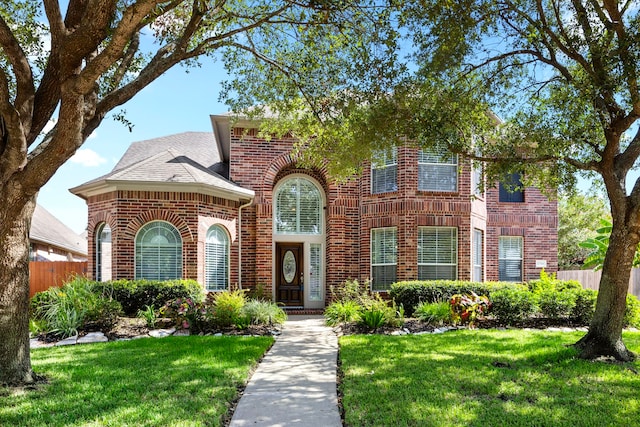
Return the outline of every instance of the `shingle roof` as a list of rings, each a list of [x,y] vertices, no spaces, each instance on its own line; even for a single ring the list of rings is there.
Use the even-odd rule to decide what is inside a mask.
[[[228,164],[223,161],[218,144],[211,132],[187,132],[133,143],[110,173],[90,181],[70,190],[75,194],[82,194],[85,188],[102,183],[130,183],[147,184],[170,183],[203,185],[212,189],[245,197],[253,197],[253,191],[244,188],[234,183],[228,179]]]
[[[36,241],[67,250],[75,254],[87,255],[87,240],[74,232],[44,208],[40,205],[36,205],[32,220],[29,236],[31,240]]]

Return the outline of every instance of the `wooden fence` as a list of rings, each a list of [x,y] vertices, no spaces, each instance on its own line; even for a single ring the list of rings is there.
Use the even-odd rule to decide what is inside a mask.
[[[47,289],[53,286],[60,286],[72,276],[77,275],[86,275],[87,271],[87,262],[47,261],[33,261],[29,263],[30,275],[30,297],[36,293]]]
[[[580,282],[584,288],[598,290],[599,285],[602,272],[600,271],[586,270],[569,270],[565,271],[558,271],[556,278],[563,280],[576,280]],[[640,298],[640,268],[633,268],[631,274],[628,292]]]

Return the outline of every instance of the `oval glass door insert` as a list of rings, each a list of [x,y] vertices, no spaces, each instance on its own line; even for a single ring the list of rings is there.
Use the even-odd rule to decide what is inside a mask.
[[[290,283],[294,280],[296,272],[296,268],[297,268],[294,254],[291,250],[287,250],[283,257],[283,261],[282,269],[285,281],[288,283]]]

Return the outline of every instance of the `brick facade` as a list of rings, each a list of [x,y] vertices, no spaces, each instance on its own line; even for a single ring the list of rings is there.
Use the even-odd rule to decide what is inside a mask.
[[[496,189],[488,189],[486,194],[475,195],[472,187],[473,173],[470,161],[459,159],[457,191],[440,192],[419,191],[418,149],[408,147],[399,148],[397,155],[397,190],[371,195],[371,169],[365,168],[361,177],[337,185],[322,168],[309,170],[299,168],[291,153],[294,140],[289,137],[264,139],[252,127],[238,125],[228,130],[228,180],[255,193],[250,205],[241,208],[242,202],[193,192],[116,190],[88,197],[89,213],[89,272],[95,272],[95,232],[101,224],[109,224],[112,230],[113,278],[134,278],[135,235],[144,224],[153,220],[167,221],[179,230],[183,244],[183,276],[204,282],[204,244],[208,227],[218,223],[228,231],[231,239],[230,262],[230,283],[249,288],[259,285],[275,296],[275,249],[278,241],[304,241],[308,244],[323,245],[323,300],[312,304],[305,300],[305,307],[325,306],[330,286],[336,286],[348,279],[368,280],[371,276],[371,229],[394,226],[397,232],[397,280],[418,279],[418,241],[419,227],[439,226],[457,228],[457,279],[471,281],[473,268],[472,236],[474,228],[483,232],[483,279],[498,280],[498,241],[500,236],[523,236],[523,276],[526,281],[539,276],[541,261],[545,261],[549,272],[557,270],[557,202],[548,199],[535,189],[526,188],[524,203],[500,203]],[[274,234],[274,195],[278,185],[293,176],[306,178],[322,192],[323,231],[321,237],[281,236]]]

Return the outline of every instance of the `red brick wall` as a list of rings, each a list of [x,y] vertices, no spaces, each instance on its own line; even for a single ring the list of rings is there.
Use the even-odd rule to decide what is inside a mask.
[[[504,202],[499,202],[499,192],[497,188],[493,188],[487,191],[487,208],[488,212],[486,241],[487,247],[487,261],[486,266],[487,280],[498,280],[498,241],[500,236],[522,236],[524,244],[523,257],[523,277],[525,281],[538,278],[541,268],[536,267],[536,260],[543,260],[547,262],[546,272],[555,272],[558,268],[557,252],[558,248],[557,237],[557,200],[548,198],[535,188],[525,188],[524,193],[524,203]]]
[[[140,228],[149,221],[160,220],[169,222],[179,230],[183,244],[183,277],[204,282],[204,243],[206,239],[206,232],[212,224],[221,224],[229,232],[231,240],[231,284],[237,283],[237,253],[238,249],[236,225],[237,221],[238,203],[215,197],[193,193],[138,191],[118,191],[90,197],[88,201],[89,211],[88,236],[89,242],[89,277],[95,277],[95,231],[100,224],[107,223],[112,228],[112,279],[134,278],[135,237]]]

